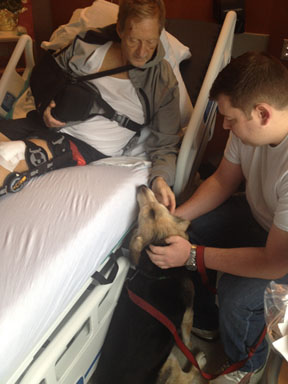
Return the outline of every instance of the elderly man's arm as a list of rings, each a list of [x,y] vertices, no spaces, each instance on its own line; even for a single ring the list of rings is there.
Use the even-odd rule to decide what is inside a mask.
[[[176,206],[175,196],[172,189],[175,180],[176,162],[179,149],[180,133],[180,117],[179,94],[178,84],[173,73],[170,76],[170,88],[162,102],[160,108],[154,116],[151,125],[151,133],[146,142],[146,150],[152,162],[152,167],[149,182],[159,202],[163,203],[173,214]]]

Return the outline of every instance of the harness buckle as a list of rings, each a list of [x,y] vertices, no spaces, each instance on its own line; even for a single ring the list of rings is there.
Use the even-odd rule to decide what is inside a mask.
[[[120,126],[127,128],[130,120],[130,118],[125,115],[119,114],[116,112],[115,112],[111,119],[112,120],[116,121]]]

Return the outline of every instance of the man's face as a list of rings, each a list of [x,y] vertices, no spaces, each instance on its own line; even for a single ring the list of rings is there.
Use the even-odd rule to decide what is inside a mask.
[[[222,94],[217,98],[219,112],[224,118],[223,124],[223,128],[227,130],[231,130],[244,144],[254,145],[252,146],[267,144],[266,141],[265,133],[262,128],[259,118],[257,117],[257,113],[254,109],[251,114],[251,118],[248,119],[244,112],[240,109],[233,107],[228,96]]]
[[[142,67],[145,63],[149,61],[153,55],[156,48],[159,42],[159,22],[157,17],[153,18],[149,18],[145,19],[139,21],[134,19],[127,19],[125,25],[124,30],[121,31],[118,25],[118,33],[121,39],[121,43],[122,55],[124,63],[129,63],[137,67]]]

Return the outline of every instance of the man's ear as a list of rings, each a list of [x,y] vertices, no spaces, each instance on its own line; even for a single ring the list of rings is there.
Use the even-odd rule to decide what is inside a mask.
[[[266,125],[270,120],[272,112],[271,107],[271,106],[265,103],[261,103],[256,105],[255,110],[258,118],[261,124],[262,125]]]

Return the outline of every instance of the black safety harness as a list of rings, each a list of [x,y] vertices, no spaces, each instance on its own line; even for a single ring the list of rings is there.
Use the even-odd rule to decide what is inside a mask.
[[[140,135],[141,129],[150,123],[150,105],[147,96],[143,90],[139,89],[145,104],[146,112],[146,120],[143,125],[137,123],[124,114],[119,113],[108,103],[103,99],[97,86],[89,81],[106,76],[110,76],[119,73],[128,71],[133,69],[141,71],[144,69],[135,67],[130,64],[86,75],[78,76],[73,73],[62,69],[55,59],[69,47],[65,47],[57,54],[47,51],[37,65],[33,68],[30,80],[30,87],[35,100],[35,105],[41,116],[52,100],[56,103],[55,107],[51,109],[51,113],[57,121],[69,122],[84,121],[96,115],[101,115],[110,120],[116,121],[119,125],[133,131],[136,135]],[[74,40],[80,39],[88,43],[104,43],[94,31],[88,31],[84,39],[79,36]]]
[[[144,124],[140,124],[132,120],[127,116],[123,114],[119,114],[112,106],[103,99],[100,92],[97,87],[91,85],[91,89],[95,98],[96,104],[101,107],[104,111],[101,115],[109,119],[110,120],[115,121],[121,126],[134,131],[136,135],[140,135],[141,128],[148,125],[150,121],[149,117],[150,115],[150,111],[149,102],[145,93],[140,89],[141,94],[143,97],[145,104],[147,113],[147,117]],[[71,78],[71,84],[79,84],[91,80],[106,76],[111,76],[111,75],[127,71],[136,68],[132,65],[127,65],[99,72],[93,74],[76,77]],[[89,118],[100,114],[98,113],[93,113],[93,106]]]

